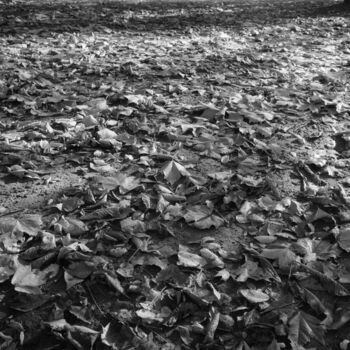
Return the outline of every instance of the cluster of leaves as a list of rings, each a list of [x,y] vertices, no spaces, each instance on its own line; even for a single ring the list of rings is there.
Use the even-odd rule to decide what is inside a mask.
[[[348,36],[342,30],[350,25],[346,18],[294,19],[286,25],[256,25],[238,33],[211,28],[159,33],[135,33],[127,29],[116,32],[98,22],[79,33],[56,34],[51,30],[1,37],[3,70],[0,80],[1,115],[0,170],[3,177],[35,186],[42,182],[49,186],[54,172],[66,162],[67,172],[75,172],[85,179],[84,183],[74,184],[40,210],[12,212],[5,206],[0,207],[0,296],[0,340],[2,349],[189,349],[193,347],[207,349],[322,349],[328,347],[346,349],[349,342],[346,328],[350,319],[349,301],[350,203],[347,189],[349,185],[349,101],[345,95],[348,79],[346,65]],[[27,21],[20,11],[7,17],[8,34]],[[212,7],[219,12],[236,10],[236,4],[226,8]],[[143,18],[145,9],[136,10],[131,16]],[[33,22],[47,20],[38,12]],[[313,35],[316,27],[321,36],[317,41]],[[179,5],[170,11],[184,13]],[[88,18],[93,24],[93,12],[88,12]],[[121,20],[126,13],[113,14]],[[250,20],[261,23],[261,16]]]

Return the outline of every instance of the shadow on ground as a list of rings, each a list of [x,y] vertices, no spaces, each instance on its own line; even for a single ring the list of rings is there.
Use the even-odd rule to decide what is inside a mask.
[[[322,16],[328,17],[337,16],[350,16],[350,7],[343,6],[342,2],[299,0],[290,1],[266,0],[262,1],[256,0],[246,1],[224,1],[219,3],[215,1],[188,2],[184,3],[175,1],[167,2],[153,1],[137,4],[130,4],[110,1],[103,4],[97,4],[93,2],[76,2],[72,3],[60,2],[53,4],[45,3],[19,3],[2,7],[3,14],[0,18],[0,35],[34,33],[45,35],[45,32],[77,32],[88,29],[95,30],[103,29],[121,30],[125,29],[140,32],[187,29],[193,27],[210,27],[214,26],[239,29],[246,26],[265,24],[285,24],[289,19]]]

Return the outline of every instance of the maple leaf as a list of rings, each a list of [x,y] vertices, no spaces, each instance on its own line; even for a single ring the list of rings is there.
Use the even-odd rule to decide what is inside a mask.
[[[321,316],[326,315],[331,319],[332,319],[331,313],[316,295],[306,288],[303,288],[296,283],[292,283],[292,287],[300,296],[317,314]],[[325,322],[322,323],[325,324]]]
[[[288,336],[292,343],[297,349],[299,344],[302,346],[308,344],[312,339],[323,345],[325,345],[324,336],[325,330],[320,321],[315,317],[302,311],[297,311],[288,321]]]
[[[165,164],[161,170],[163,172],[165,179],[167,179],[170,183],[172,185],[176,183],[178,181],[183,177],[190,177],[190,174],[182,165],[172,160]]]
[[[217,228],[221,226],[225,223],[225,220],[216,215],[212,214],[212,209],[205,206],[200,205],[197,205],[186,208],[186,212],[184,216],[185,221],[192,226],[201,229]]]
[[[41,294],[41,290],[40,287],[46,283],[50,279],[54,277],[58,274],[59,270],[59,266],[56,264],[52,264],[44,270],[33,270],[30,265],[23,265],[18,262],[17,261],[16,265],[16,270],[10,282],[15,286],[15,290],[25,293],[34,294]]]

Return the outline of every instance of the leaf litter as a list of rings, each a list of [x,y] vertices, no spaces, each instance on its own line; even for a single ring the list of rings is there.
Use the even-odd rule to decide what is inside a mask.
[[[349,73],[348,26],[347,9],[334,3],[292,2],[168,2],[108,2],[103,5],[86,1],[51,4],[46,1],[1,3],[0,144],[0,297],[0,349],[234,349],[346,349],[350,341],[346,330],[349,322],[350,244],[349,116],[350,102],[347,94]]]

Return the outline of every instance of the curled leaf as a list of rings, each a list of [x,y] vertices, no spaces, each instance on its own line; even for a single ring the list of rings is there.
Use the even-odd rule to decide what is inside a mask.
[[[252,303],[260,303],[268,301],[270,299],[268,295],[264,293],[260,290],[246,289],[241,289],[240,292],[245,299]]]
[[[196,254],[190,253],[184,246],[180,245],[180,248],[178,254],[178,265],[187,267],[198,268],[202,268],[207,262],[204,258]]]
[[[208,262],[211,265],[218,268],[223,268],[225,264],[224,263],[220,258],[220,257],[206,248],[202,248],[200,251],[200,253]]]

